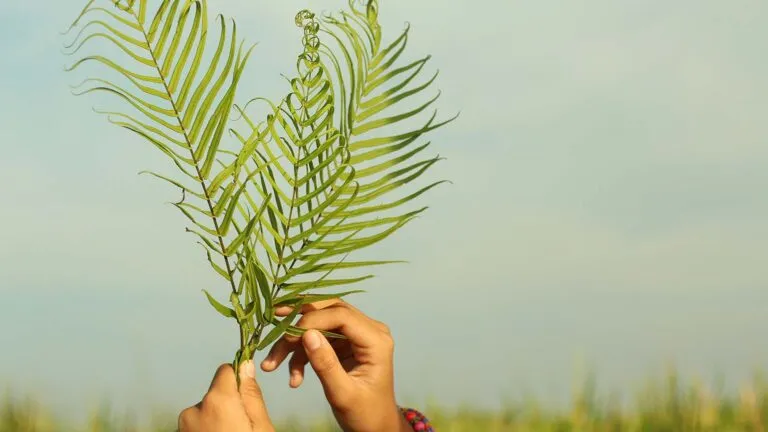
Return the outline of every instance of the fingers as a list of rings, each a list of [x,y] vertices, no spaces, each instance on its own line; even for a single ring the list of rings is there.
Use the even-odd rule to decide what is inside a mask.
[[[300,347],[300,338],[288,335],[284,335],[271,347],[270,351],[265,359],[261,364],[261,368],[266,372],[270,372],[276,369],[290,353]]]
[[[297,322],[296,326],[300,328],[333,331],[346,336],[348,340],[356,346],[367,347],[373,342],[378,332],[377,328],[370,319],[353,307],[344,303],[338,303],[329,307],[307,313]]]
[[[178,420],[178,427],[180,432],[196,432],[201,431],[204,426],[223,413],[229,413],[233,406],[240,407],[242,406],[238,392],[234,371],[230,364],[223,364],[216,370],[208,391],[200,402],[195,405],[184,410],[180,414]]]
[[[255,366],[252,360],[243,363],[240,368],[240,383],[239,392],[247,415],[253,424],[257,424],[269,422],[269,418],[262,391],[255,378]]]
[[[283,335],[271,348],[269,353],[266,358],[261,364],[263,370],[269,372],[275,370],[287,357],[292,352],[301,346],[300,337],[288,335]],[[322,301],[304,305],[299,313],[306,314],[336,305],[348,305],[340,299],[332,299],[330,300]],[[288,306],[285,306],[274,309],[277,316],[287,316],[293,311],[293,307]],[[303,326],[301,318],[296,326],[302,328],[308,328]],[[331,329],[321,329],[325,331]]]
[[[309,312],[322,309],[341,303],[346,303],[341,299],[332,299],[328,300],[320,301],[303,305],[300,313],[305,314]],[[290,306],[282,306],[275,309],[275,314],[278,316],[287,316],[292,312],[294,308]]]
[[[217,370],[209,387],[208,393],[214,393],[232,395],[237,394],[237,382],[234,370],[230,364],[222,364]]]
[[[195,425],[199,424],[199,419],[200,413],[198,405],[196,406],[187,408],[181,412],[178,418],[177,428],[179,432],[185,432],[193,430]]]
[[[302,337],[302,342],[307,356],[312,367],[319,379],[323,387],[326,397],[331,404],[335,406],[339,406],[345,404],[345,398],[352,394],[353,388],[353,382],[344,369],[338,359],[335,352],[325,337],[319,332],[315,330],[308,330]]]
[[[378,334],[382,333],[382,328],[359,311],[348,304],[337,301],[330,306],[317,310],[307,312],[295,325],[300,328],[330,331],[331,330],[338,332],[347,337],[350,342],[357,347],[367,348],[376,344]],[[274,344],[267,357],[262,363],[262,370],[269,371],[275,370],[285,359],[292,352],[301,346],[299,338],[294,336],[285,335]]]
[[[305,367],[309,360],[302,344],[294,352],[288,364],[290,377],[289,382],[290,387],[297,388],[303,383],[305,375]],[[328,340],[331,346],[345,371],[348,371],[358,363],[356,359],[352,356],[352,349],[349,344],[339,340]]]
[[[305,351],[302,346],[302,348],[296,350],[289,361],[289,366],[290,380],[289,385],[293,388],[298,388],[302,384],[304,377],[305,366],[309,361],[309,360]]]

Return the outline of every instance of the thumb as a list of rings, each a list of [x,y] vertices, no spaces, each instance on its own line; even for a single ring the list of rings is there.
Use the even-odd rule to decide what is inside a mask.
[[[239,369],[240,373],[240,385],[239,390],[246,414],[254,426],[259,426],[261,430],[271,424],[264,400],[262,391],[255,378],[255,366],[252,359],[241,364]]]
[[[327,398],[332,405],[337,406],[343,404],[343,398],[348,397],[350,393],[352,382],[340,363],[335,352],[325,337],[319,332],[315,330],[307,330],[302,337],[302,342],[311,365],[322,385]]]

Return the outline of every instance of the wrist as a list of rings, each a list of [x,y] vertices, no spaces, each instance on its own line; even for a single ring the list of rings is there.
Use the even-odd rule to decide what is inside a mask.
[[[388,432],[392,431],[395,432],[413,432],[414,430],[410,423],[408,421],[405,416],[405,412],[399,406],[395,405],[392,409],[389,410],[390,414],[387,421],[384,424],[384,430]]]
[[[413,426],[409,423],[404,414],[398,406],[397,412],[398,416],[397,417],[398,422],[397,424],[397,428],[392,430],[400,432],[414,432]]]

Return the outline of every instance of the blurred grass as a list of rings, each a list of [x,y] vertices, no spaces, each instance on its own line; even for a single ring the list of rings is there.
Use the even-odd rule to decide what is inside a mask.
[[[493,411],[467,406],[451,409],[438,406],[414,407],[424,411],[439,432],[580,431],[610,432],[615,431],[658,431],[662,432],[713,431],[721,432],[738,431],[766,432],[768,428],[768,383],[759,374],[735,396],[713,391],[700,383],[682,384],[677,374],[671,373],[663,380],[650,381],[625,407],[616,396],[601,397],[596,391],[592,381],[588,380],[575,394],[570,407],[561,410],[549,409],[533,400],[506,404],[503,408]],[[55,418],[43,407],[32,398],[21,398],[8,393],[0,401],[0,432],[163,432],[175,430],[175,415],[155,415],[149,424],[138,425],[130,416],[116,416],[106,407],[94,413],[85,425],[69,425]],[[278,432],[330,432],[339,430],[331,418],[310,422],[289,418],[275,423]]]

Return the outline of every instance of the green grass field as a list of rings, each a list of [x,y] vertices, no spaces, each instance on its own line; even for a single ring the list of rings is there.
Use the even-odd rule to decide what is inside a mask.
[[[439,432],[566,431],[665,431],[673,432],[698,431],[746,431],[765,432],[768,428],[768,383],[759,376],[735,395],[722,394],[698,385],[681,385],[676,375],[670,374],[666,379],[650,382],[626,407],[619,406],[616,398],[598,396],[587,384],[576,394],[569,409],[559,411],[548,409],[533,401],[512,404],[495,412],[467,407],[445,409],[438,406],[416,407],[426,412]],[[103,412],[92,416],[86,425],[68,425],[50,416],[44,408],[31,399],[21,400],[6,395],[0,409],[0,432],[154,432],[175,430],[175,415],[159,416],[150,424],[138,425],[129,418],[123,418]],[[339,430],[330,419],[312,422],[306,420],[284,419],[275,425],[278,432],[329,432]]]

